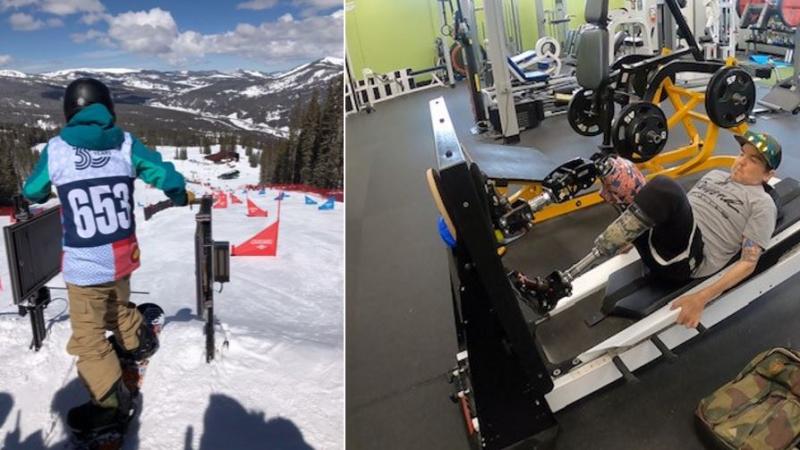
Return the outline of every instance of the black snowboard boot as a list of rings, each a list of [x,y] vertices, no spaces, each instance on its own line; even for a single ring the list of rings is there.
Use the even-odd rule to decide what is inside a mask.
[[[68,413],[67,424],[74,432],[89,432],[113,426],[124,425],[128,421],[133,406],[130,393],[121,379],[116,382],[105,396],[98,401],[91,401],[71,409]]]

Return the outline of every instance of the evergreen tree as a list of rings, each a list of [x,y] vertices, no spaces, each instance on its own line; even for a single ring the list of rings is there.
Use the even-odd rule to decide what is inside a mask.
[[[291,170],[292,160],[292,143],[289,139],[282,142],[278,149],[271,182],[274,183],[292,183],[292,174]]]
[[[251,151],[248,157],[248,160],[250,167],[254,168],[258,166],[259,162],[259,158],[254,151],[253,153],[252,148]]]
[[[297,157],[295,163],[295,182],[306,184],[314,184],[312,176],[314,166],[316,162],[319,151],[320,127],[320,111],[318,90],[314,90],[310,99],[304,112],[301,133],[298,140],[297,151]]]
[[[315,186],[326,188],[341,188],[343,173],[342,168],[343,164],[342,95],[342,80],[340,76],[330,82],[327,88],[326,99],[320,123],[320,133],[318,162],[314,167],[313,177]]]
[[[13,205],[13,197],[19,193],[19,179],[15,170],[13,158],[11,150],[7,148],[0,148],[0,205],[8,206]]]
[[[288,137],[279,144],[277,149],[264,149],[258,159],[260,167],[260,183],[302,183],[325,188],[341,188],[343,183],[343,143],[342,102],[342,77],[336,77],[326,87],[324,98],[320,100],[319,92],[315,91],[305,104],[297,104],[290,112]]]
[[[276,152],[272,149],[265,149],[261,150],[259,157],[259,184],[268,184],[273,182],[274,167],[276,156]]]
[[[209,137],[204,135],[201,139],[200,144],[200,152],[202,155],[209,154],[210,152],[210,141]]]
[[[289,134],[288,138],[285,142],[285,146],[279,152],[276,165],[276,170],[281,169],[276,173],[275,182],[280,183],[295,183],[300,174],[296,175],[295,169],[297,166],[297,148],[301,132],[302,105],[298,105],[290,111],[289,126]]]

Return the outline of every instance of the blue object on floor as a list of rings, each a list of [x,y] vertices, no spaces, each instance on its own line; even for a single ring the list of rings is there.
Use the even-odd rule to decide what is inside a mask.
[[[450,248],[454,248],[456,244],[456,240],[455,239],[450,232],[445,221],[440,215],[437,222],[438,226],[438,230],[441,238],[446,245]]]

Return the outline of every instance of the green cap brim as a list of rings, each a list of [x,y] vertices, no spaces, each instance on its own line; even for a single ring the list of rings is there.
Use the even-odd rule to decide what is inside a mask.
[[[741,145],[739,146],[743,146],[746,144],[754,145],[748,140],[748,139],[741,135],[733,135],[734,139]]]

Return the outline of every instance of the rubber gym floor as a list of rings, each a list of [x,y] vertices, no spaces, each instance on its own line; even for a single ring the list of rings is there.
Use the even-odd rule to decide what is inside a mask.
[[[346,444],[348,449],[469,449],[460,409],[449,400],[450,387],[445,373],[455,364],[456,345],[446,252],[436,230],[437,213],[425,182],[424,171],[435,164],[428,101],[443,95],[461,141],[466,147],[479,142],[499,143],[468,133],[473,119],[466,86],[461,82],[455,89],[437,88],[377,104],[375,113],[350,115],[346,121]],[[705,334],[677,348],[678,359],[672,362],[660,358],[636,373],[639,383],[618,381],[555,414],[561,428],[556,449],[701,449],[702,445],[694,429],[693,413],[699,400],[729,380],[757,353],[775,346],[800,347],[800,279],[794,276]],[[596,235],[616,216],[610,206],[600,205],[537,225],[507,256],[506,264],[534,275],[566,268],[588,252]],[[518,145],[536,147],[558,163],[594,153],[600,138],[587,138],[574,133],[563,115],[547,119],[536,129],[523,132]],[[783,144],[783,162],[777,175],[800,179],[800,156],[794,143],[799,117],[786,114],[760,117],[752,129],[771,133]],[[729,132],[722,131],[716,153],[736,154],[739,149]],[[685,133],[673,131],[667,149],[686,143]],[[758,98],[767,92],[761,87]]]

